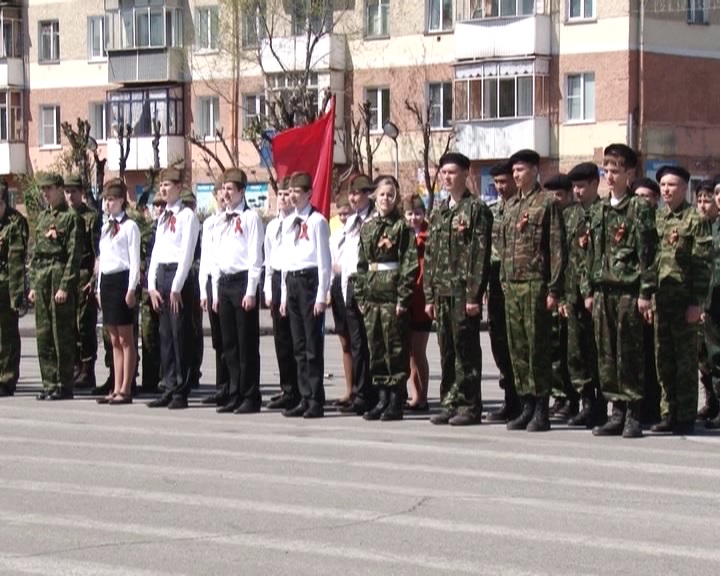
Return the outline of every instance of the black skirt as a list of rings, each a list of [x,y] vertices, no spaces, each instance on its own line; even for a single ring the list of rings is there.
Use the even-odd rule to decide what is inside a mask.
[[[103,324],[110,326],[125,326],[134,324],[134,314],[135,309],[130,309],[127,305],[125,300],[128,288],[129,276],[129,270],[119,272],[110,274],[102,274],[100,284],[100,289],[101,305],[103,317]]]
[[[331,302],[331,308],[334,321],[335,333],[344,336],[348,336],[347,313],[344,298],[342,293],[341,276],[339,275],[333,277],[330,288]]]

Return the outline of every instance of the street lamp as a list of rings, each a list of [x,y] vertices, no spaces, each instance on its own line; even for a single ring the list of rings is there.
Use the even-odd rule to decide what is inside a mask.
[[[398,127],[393,122],[389,121],[383,126],[383,133],[393,141],[395,146],[395,154],[394,175],[396,180],[400,179],[399,178],[399,147],[397,138],[398,138],[400,131]]]

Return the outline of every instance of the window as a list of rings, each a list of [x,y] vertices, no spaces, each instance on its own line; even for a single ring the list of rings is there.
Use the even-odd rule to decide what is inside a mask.
[[[43,106],[40,110],[41,123],[40,146],[60,146],[60,106]]]
[[[455,83],[455,105],[456,120],[487,120],[507,118],[525,118],[534,116],[534,77],[530,75],[516,76],[490,76],[482,79],[460,80]]]
[[[382,132],[385,125],[390,119],[390,92],[389,88],[367,88],[365,95],[366,99],[370,104],[370,129],[374,132]]]
[[[196,39],[197,49],[201,51],[206,51],[217,50],[218,46],[219,24],[219,14],[217,5],[216,6],[197,8],[196,25]]]
[[[277,100],[278,98],[283,100],[287,103],[291,97],[303,102],[307,97],[309,100],[309,108],[319,112],[319,104],[318,77],[317,73],[309,73],[306,82],[304,73],[290,73],[288,74],[271,74],[266,77],[267,95],[268,99]],[[294,119],[295,124],[306,123],[315,120],[315,117],[296,117]],[[300,107],[305,109],[305,106]]]
[[[367,16],[366,25],[366,37],[388,36],[389,32],[389,4],[390,0],[366,0],[366,12]]]
[[[219,125],[219,97],[201,97],[198,101],[199,123],[199,136],[208,139],[214,139]]]
[[[105,33],[105,22],[103,16],[93,16],[88,18],[88,59],[92,61],[95,60],[105,60],[107,56],[106,50]]]
[[[431,128],[437,129],[450,128],[452,121],[453,101],[452,84],[450,81],[445,83],[431,83],[428,87],[429,109],[430,113],[429,120]]]
[[[572,20],[591,19],[595,17],[595,12],[594,8],[595,0],[568,0],[568,19]]]
[[[5,91],[0,93],[0,141],[5,142],[23,142],[23,106],[22,93],[19,91]]]
[[[243,97],[244,111],[244,120],[243,127],[246,132],[253,124],[258,117],[261,121],[266,114],[266,103],[265,96],[261,94],[256,95],[246,95]]]
[[[58,62],[60,58],[59,25],[59,21],[55,20],[53,21],[43,21],[39,22],[39,62]]]
[[[567,78],[567,122],[580,121],[592,121],[595,117],[595,77],[594,73],[587,73],[583,74],[569,75]]]
[[[160,135],[184,135],[184,104],[182,87],[176,86],[169,88],[161,88],[145,90],[123,90],[108,93],[108,110],[111,126],[123,126],[128,124],[132,127],[132,136],[153,136],[153,121],[160,122]]]
[[[427,8],[428,18],[427,28],[429,32],[435,32],[448,31],[453,29],[453,0],[428,0]]]
[[[292,23],[294,36],[306,35],[310,32],[315,35],[331,32],[333,23],[333,0],[296,0],[292,8]]]
[[[107,45],[109,49],[170,47],[181,47],[183,43],[183,29],[182,10],[178,8],[173,8],[157,5],[163,3],[151,0],[151,6],[118,9],[106,11],[106,25]]]
[[[265,38],[266,22],[265,23],[266,8],[266,4],[265,0],[255,0],[247,9],[243,11],[243,23],[242,44],[245,48],[258,46],[260,41]]]
[[[17,18],[12,18],[9,13],[10,11],[6,9],[2,11],[2,18],[0,21],[0,58],[23,58],[22,29],[22,22],[18,11]]]
[[[708,17],[706,4],[706,0],[687,0],[687,21],[691,24],[704,24],[708,22],[707,16]]]
[[[94,138],[97,141],[105,141],[107,137],[106,131],[107,127],[106,116],[106,107],[104,102],[90,102],[89,108],[90,136]]]
[[[516,16],[530,15],[534,14],[535,6],[535,0],[482,0],[482,7],[478,6],[473,12],[473,18],[513,17]],[[574,0],[568,0],[568,2],[574,2]]]

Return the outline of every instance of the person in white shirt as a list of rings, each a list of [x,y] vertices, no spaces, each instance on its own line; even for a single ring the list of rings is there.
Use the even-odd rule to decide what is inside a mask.
[[[191,385],[190,372],[193,358],[192,325],[192,314],[193,296],[195,291],[190,273],[199,232],[199,222],[193,211],[181,203],[182,179],[180,172],[173,167],[160,172],[160,187],[168,205],[158,223],[148,274],[148,289],[153,307],[160,315],[161,363],[165,390],[162,396],[147,405],[152,408],[165,407],[172,409],[186,409]]]
[[[212,278],[212,269],[220,249],[219,240],[219,233],[224,222],[225,200],[222,175],[215,184],[214,198],[216,203],[217,209],[215,213],[208,216],[203,222],[201,238],[201,253],[199,271],[199,279],[200,301],[202,307],[208,314],[210,324],[212,346],[215,351],[216,383],[216,391],[202,400],[202,404],[213,404],[219,406],[226,404],[229,384],[229,375],[224,357],[224,351],[219,316],[213,309]]]
[[[97,293],[103,315],[103,323],[109,333],[112,347],[114,382],[114,387],[111,393],[97,400],[101,404],[128,404],[132,402],[132,383],[135,376],[137,357],[134,330],[137,301],[137,293],[140,277],[140,232],[137,224],[128,218],[125,212],[127,201],[127,193],[125,185],[121,179],[113,179],[103,186],[104,208],[109,217],[101,232],[99,247]]]
[[[300,396],[297,380],[297,366],[294,355],[292,337],[289,318],[280,315],[280,305],[282,274],[282,256],[281,251],[282,221],[295,210],[290,200],[289,177],[284,177],[278,182],[277,201],[278,215],[268,223],[264,243],[265,265],[265,276],[263,290],[266,303],[271,312],[275,348],[279,372],[281,394],[277,397],[271,399],[267,406],[270,409],[292,409],[300,402]]]
[[[218,243],[222,248],[215,259],[212,275],[213,309],[219,314],[225,358],[229,373],[228,397],[225,404],[217,408],[218,413],[246,414],[259,412],[261,408],[260,375],[258,288],[262,269],[264,230],[262,220],[257,212],[249,208],[245,199],[246,175],[242,170],[234,168],[226,171],[223,176],[226,207],[219,224]]]
[[[348,405],[340,408],[340,412],[362,416],[377,404],[377,388],[372,386],[370,378],[368,340],[363,315],[354,294],[354,288],[360,245],[360,234],[363,224],[373,212],[374,208],[370,196],[375,187],[370,178],[363,174],[357,174],[351,179],[348,196],[351,208],[355,211],[348,218],[344,227],[345,240],[342,262],[342,282],[353,367],[352,386],[352,402]]]
[[[312,178],[308,173],[296,172],[290,178],[291,199],[296,210],[284,219],[281,245],[282,263],[281,314],[289,317],[298,372],[298,385],[303,400],[294,408],[283,411],[285,417],[319,418],[324,416],[325,393],[323,380],[324,374],[324,316],[331,275],[331,261],[329,245],[329,227],[326,219],[310,205],[312,190]]]

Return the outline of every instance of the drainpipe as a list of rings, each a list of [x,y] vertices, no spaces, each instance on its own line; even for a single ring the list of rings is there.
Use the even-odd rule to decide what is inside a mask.
[[[645,103],[644,63],[645,55],[645,40],[644,36],[645,30],[645,0],[640,0],[639,27],[639,67],[638,80],[639,102],[639,113],[637,142],[638,149],[645,158],[647,156],[644,149]]]

